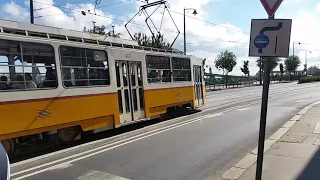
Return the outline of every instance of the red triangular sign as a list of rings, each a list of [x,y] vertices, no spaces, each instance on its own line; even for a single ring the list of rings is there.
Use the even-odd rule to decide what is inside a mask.
[[[284,0],[260,0],[266,11],[269,16],[273,16],[274,14],[277,10],[280,5],[283,1]]]

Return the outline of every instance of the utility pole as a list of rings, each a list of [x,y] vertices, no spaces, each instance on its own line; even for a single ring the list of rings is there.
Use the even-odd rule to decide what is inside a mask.
[[[30,20],[31,24],[34,24],[34,11],[33,4],[33,0],[30,0]]]

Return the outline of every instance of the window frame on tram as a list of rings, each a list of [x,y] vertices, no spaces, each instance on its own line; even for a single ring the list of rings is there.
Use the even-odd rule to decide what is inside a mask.
[[[187,57],[175,56],[156,55],[152,54],[147,54],[145,57],[147,76],[147,80],[148,84],[175,83],[192,82],[191,71],[191,59]],[[150,57],[156,57],[160,60],[157,61],[164,61],[160,59],[162,58],[166,58],[169,68],[157,67],[152,67],[162,63],[157,62],[153,64],[149,62],[148,61]],[[177,78],[184,78],[182,77],[175,77],[175,73],[173,72],[188,72],[187,80],[174,80]],[[164,74],[163,73],[164,69],[169,74],[168,81],[162,81],[164,77],[159,77]],[[173,61],[176,60],[180,61],[179,67],[172,67],[174,66]],[[150,77],[150,71],[154,71],[156,72],[158,77]],[[155,79],[157,78],[160,80],[151,82],[150,78],[151,79]],[[186,64],[185,62],[181,64],[182,61],[188,61]],[[185,67],[190,67],[188,68]]]
[[[177,83],[178,82],[191,82],[192,78],[191,77],[191,62],[190,58],[180,57],[172,57],[171,60],[172,65],[172,69],[173,75],[172,74],[173,80],[173,82]],[[174,76],[179,73],[176,72],[183,73],[181,74],[185,75],[186,72],[187,74],[187,76],[178,76],[180,77]],[[187,80],[181,79],[183,80],[175,80],[179,78],[187,78]],[[174,63],[174,61],[177,61],[177,63]]]
[[[3,46],[7,52],[3,53],[0,46],[0,57],[7,57],[6,63],[5,61],[0,62],[0,68],[5,67],[8,69],[7,72],[0,72],[1,80],[0,82],[1,86],[0,92],[29,91],[46,90],[57,89],[59,85],[58,81],[56,60],[54,47],[50,44],[46,43],[39,43],[24,41],[1,39],[0,44],[3,43],[8,45],[7,47]],[[38,68],[45,68],[47,72],[41,72]],[[16,52],[9,52],[15,48],[16,48]],[[3,85],[6,85],[6,88],[3,88]],[[48,80],[49,75],[50,75],[50,79]],[[3,65],[4,62],[7,65]],[[17,61],[19,61],[17,65]],[[45,77],[45,79],[41,79]]]
[[[84,48],[75,46],[65,45],[60,45],[59,48],[60,63],[62,82],[63,87],[67,89],[74,88],[79,88],[102,87],[106,87],[110,86],[111,82],[110,71],[110,64],[108,60],[108,54],[105,50],[89,48]],[[79,50],[80,54],[80,56],[79,57],[75,56],[64,56],[62,53],[62,48],[67,48],[77,50]],[[81,65],[65,65],[66,60],[63,60],[63,58],[70,58],[69,63],[72,61],[70,60],[76,58],[81,60],[73,62],[78,63],[80,62]],[[100,75],[101,78],[91,79],[90,76],[90,70],[96,71],[101,70]],[[81,71],[80,74],[84,75],[86,77],[78,80],[75,76],[76,72],[75,71],[76,69]],[[95,52],[97,56],[98,54],[96,53],[103,53],[102,60],[95,60],[94,54]],[[64,70],[69,68],[70,74],[70,79],[65,79],[65,77]],[[99,64],[100,61],[100,66],[91,66],[91,65],[88,60],[94,60],[91,62]],[[99,81],[103,83],[101,84],[89,84],[93,82],[94,81]],[[93,52],[89,54],[93,54],[93,58],[90,58],[88,55],[91,50]],[[70,82],[70,86],[65,84],[65,82]],[[82,83],[78,84],[77,86],[76,81],[80,82]],[[85,63],[83,65],[83,59]],[[70,70],[73,69],[72,73]],[[72,78],[72,74],[73,72],[73,79]],[[98,77],[98,72],[96,74]],[[82,55],[81,53],[82,51],[83,53]],[[100,58],[99,56],[96,57]],[[86,72],[83,71],[84,69]],[[84,83],[86,84],[80,84]]]

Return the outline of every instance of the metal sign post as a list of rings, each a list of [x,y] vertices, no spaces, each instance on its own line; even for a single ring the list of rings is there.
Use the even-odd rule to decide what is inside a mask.
[[[249,56],[259,57],[265,59],[264,67],[263,82],[263,87],[261,107],[260,122],[259,132],[258,153],[257,160],[256,173],[255,180],[261,180],[262,176],[263,157],[264,151],[264,143],[265,139],[266,123],[268,103],[268,99],[270,79],[270,61],[275,57],[288,57],[289,53],[289,49],[291,28],[292,20],[288,19],[274,19],[275,12],[280,5],[283,0],[260,0],[269,15],[269,19],[260,19],[252,20],[250,37]]]
[[[268,100],[269,89],[270,79],[270,67],[269,65],[270,61],[270,57],[266,58],[265,59],[264,67],[263,82],[263,86],[262,99],[261,106],[260,123],[259,134],[258,151],[257,160],[256,171],[256,175],[255,179],[257,180],[261,180],[262,176],[263,157],[264,149],[265,134],[266,128],[266,120],[267,116]],[[269,17],[269,19],[274,19],[274,15],[273,17]]]

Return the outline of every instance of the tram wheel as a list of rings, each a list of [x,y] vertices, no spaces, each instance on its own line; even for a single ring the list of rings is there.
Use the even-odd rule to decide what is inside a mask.
[[[15,144],[13,140],[14,139],[5,139],[7,140],[2,140],[1,142],[5,150],[10,157],[14,152],[15,150]]]
[[[58,138],[60,143],[63,144],[67,145],[73,143],[75,139],[79,134],[80,132],[78,127],[67,127],[69,128],[59,129],[58,132]]]

